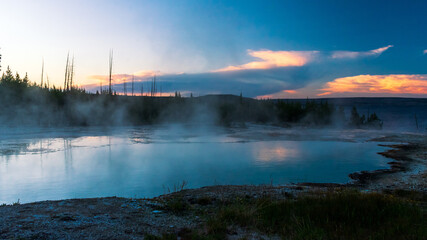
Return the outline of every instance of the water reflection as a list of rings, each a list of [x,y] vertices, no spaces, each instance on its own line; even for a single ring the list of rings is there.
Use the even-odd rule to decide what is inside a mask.
[[[292,144],[292,142],[289,142],[285,148],[283,144],[275,142],[262,142],[264,143],[260,143],[260,149],[253,149],[253,153],[255,158],[259,161],[268,161],[266,162],[275,161],[289,161],[298,157],[300,152],[300,148],[299,150],[297,144]]]
[[[151,197],[162,194],[165,190],[186,181],[189,187],[198,187],[216,184],[259,184],[273,182],[277,184],[302,181],[323,182],[347,182],[349,173],[361,170],[369,170],[387,167],[385,158],[375,153],[383,150],[374,143],[358,143],[314,141],[264,141],[242,142],[219,135],[204,136],[196,135],[170,138],[165,134],[148,133],[144,131],[140,133],[134,130],[126,133],[96,136],[32,139],[28,140],[1,142],[1,150],[12,146],[14,155],[0,154],[0,201],[9,203],[17,201],[26,202],[70,198],[111,196],[134,197]],[[145,139],[152,139],[149,145]]]

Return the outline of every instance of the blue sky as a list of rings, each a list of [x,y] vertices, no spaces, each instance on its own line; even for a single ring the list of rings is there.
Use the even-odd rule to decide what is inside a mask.
[[[122,90],[121,82],[128,80],[132,73],[136,76],[138,90],[143,83],[148,88],[148,81],[155,72],[163,91],[167,94],[176,90],[189,94],[227,93],[238,94],[242,91],[248,97],[282,97],[287,98],[337,96],[404,96],[427,97],[427,39],[427,1],[421,1],[189,1],[38,1],[2,0],[0,11],[0,45],[3,56],[3,70],[8,64],[14,71],[27,72],[32,80],[40,83],[41,63],[44,58],[46,72],[51,82],[60,85],[63,81],[66,57],[68,50],[76,59],[76,83],[94,91],[108,73],[108,56],[110,48],[114,50],[114,71],[117,92]]]

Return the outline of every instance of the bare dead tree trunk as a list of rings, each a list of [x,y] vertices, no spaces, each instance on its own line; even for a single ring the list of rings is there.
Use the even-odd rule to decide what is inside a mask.
[[[134,96],[134,76],[132,73],[132,96]]]
[[[154,95],[156,96],[157,95],[157,91],[156,80],[156,75],[154,75]]]
[[[44,58],[42,61],[42,65],[41,78],[41,82],[40,87],[43,88],[43,82],[44,68]]]
[[[65,72],[64,87],[64,91],[66,90],[67,82],[68,73],[69,65],[69,51],[67,55],[66,67]]]
[[[70,69],[71,71],[70,66],[70,62],[67,67],[67,74],[66,78],[65,91],[68,91],[69,87],[69,81],[71,72]]]
[[[71,61],[70,60],[69,53],[68,51],[67,58],[65,72],[64,86],[63,91],[68,91],[72,90],[73,85],[74,71],[74,55]]]
[[[156,75],[154,75],[153,79],[152,77],[151,88],[151,97],[157,96],[156,95],[157,91],[156,80]]]
[[[109,63],[109,95],[112,95],[112,74],[113,58],[113,50],[110,50]]]
[[[150,92],[150,97],[153,97],[153,92],[154,84],[154,80],[152,77]]]
[[[69,90],[72,90],[73,86],[74,69],[74,57],[73,55],[71,66],[71,72],[69,82]]]
[[[123,82],[123,92],[126,97],[127,95],[127,85],[126,78]]]

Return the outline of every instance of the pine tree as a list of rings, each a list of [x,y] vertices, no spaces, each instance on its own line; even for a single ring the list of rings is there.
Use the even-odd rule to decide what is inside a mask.
[[[13,82],[14,81],[14,77],[11,70],[9,66],[8,65],[6,72],[4,73],[3,74],[1,81],[4,84],[9,84]]]
[[[26,85],[28,85],[29,81],[28,77],[28,73],[26,73],[24,79],[21,81]]]

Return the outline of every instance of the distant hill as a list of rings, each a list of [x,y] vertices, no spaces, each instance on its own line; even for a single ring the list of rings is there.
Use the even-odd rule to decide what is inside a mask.
[[[344,106],[347,115],[353,106],[354,106],[358,109],[359,113],[367,115],[369,113],[376,112],[379,117],[384,121],[383,129],[388,130],[407,130],[411,131],[416,130],[416,126],[415,115],[417,118],[419,127],[426,131],[427,125],[427,98],[371,98],[362,97],[358,98],[334,98],[312,99],[317,102],[326,101],[337,106]],[[302,103],[306,102],[306,99],[283,99],[286,101],[300,102]]]

